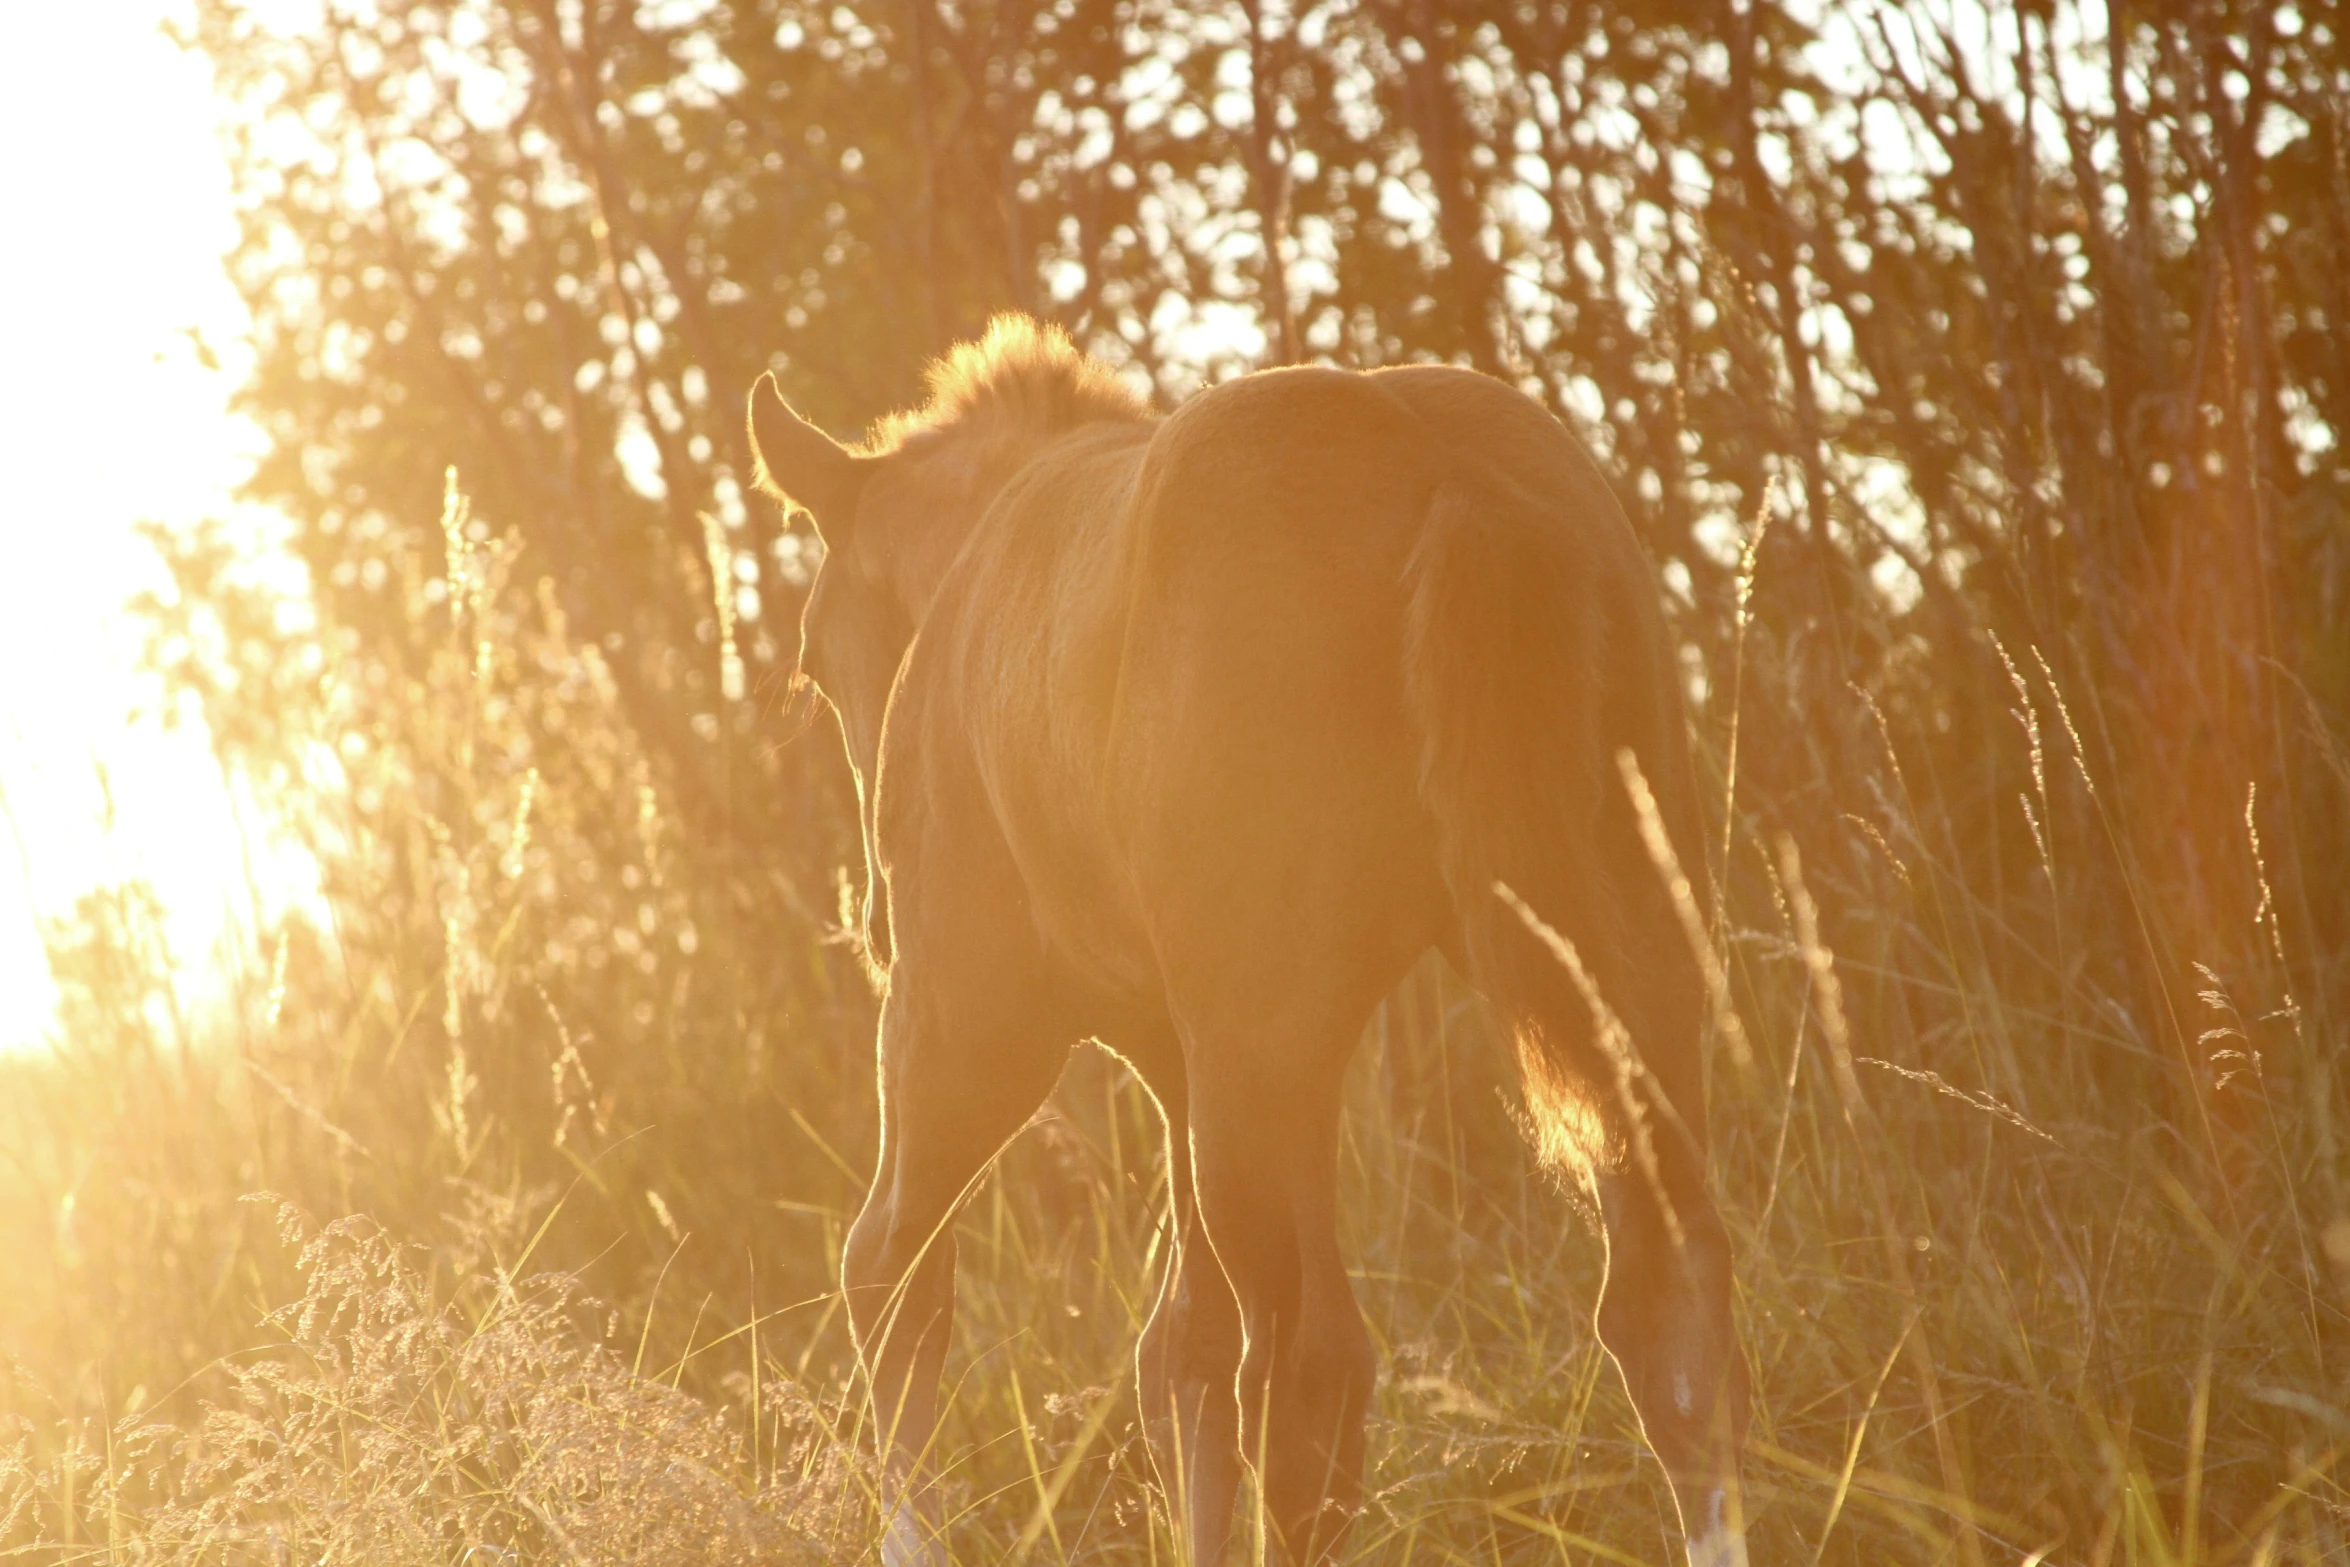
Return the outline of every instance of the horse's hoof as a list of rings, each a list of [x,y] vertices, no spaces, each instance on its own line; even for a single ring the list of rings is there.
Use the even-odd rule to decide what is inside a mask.
[[[1709,1492],[1701,1526],[1687,1541],[1688,1567],[1748,1567],[1748,1557],[1742,1528],[1733,1525],[1728,1518],[1728,1499],[1724,1489],[1717,1487]]]
[[[883,1567],[952,1567],[942,1541],[910,1504],[901,1503],[894,1511],[881,1540],[880,1555]]]

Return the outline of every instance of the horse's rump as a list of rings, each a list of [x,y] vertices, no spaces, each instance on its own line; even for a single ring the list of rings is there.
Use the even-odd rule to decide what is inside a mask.
[[[1467,373],[1430,369],[1374,378],[1301,371],[1260,376],[1202,396],[1154,439],[1128,518],[1130,598],[1103,779],[1137,829],[1146,909],[1161,951],[1190,944],[1220,954],[1222,978],[1283,953],[1247,938],[1283,920],[1391,925],[1452,949],[1515,1034],[1544,1157],[1585,1167],[1612,1156],[1621,1131],[1612,1066],[1597,1050],[1589,1005],[1494,889],[1503,882],[1575,942],[1625,1023],[1681,1082],[1679,1018],[1655,1015],[1653,977],[1626,963],[1621,928],[1653,904],[1654,873],[1598,846],[1635,841],[1612,755],[1631,746],[1673,800],[1685,776],[1647,579],[1629,524],[1563,429],[1513,417],[1518,394]],[[1678,933],[1663,952],[1643,938],[1643,967],[1673,966]]]

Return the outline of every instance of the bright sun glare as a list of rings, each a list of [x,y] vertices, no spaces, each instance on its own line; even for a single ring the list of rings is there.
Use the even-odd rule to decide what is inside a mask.
[[[226,170],[212,136],[217,114],[205,65],[164,38],[158,24],[186,8],[169,0],[11,0],[0,8],[16,61],[0,99],[0,295],[8,314],[0,332],[0,460],[8,477],[0,524],[0,786],[7,808],[0,845],[0,1049],[43,1039],[54,1002],[36,925],[96,885],[145,877],[168,909],[167,939],[184,972],[198,975],[220,946],[249,929],[254,899],[276,903],[299,881],[298,869],[247,836],[202,735],[131,718],[158,695],[137,673],[138,627],[122,610],[126,599],[163,575],[133,524],[235,515],[228,494],[260,449],[260,432],[227,412],[244,315],[217,259],[235,237]],[[208,368],[191,329],[229,362]]]

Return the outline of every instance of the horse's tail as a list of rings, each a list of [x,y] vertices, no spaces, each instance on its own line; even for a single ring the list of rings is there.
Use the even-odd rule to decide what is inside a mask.
[[[1553,1165],[1588,1168],[1622,1148],[1618,1068],[1568,960],[1528,925],[1528,911],[1561,935],[1614,1014],[1637,1030],[1623,952],[1626,892],[1622,844],[1636,833],[1608,731],[1624,726],[1623,675],[1647,670],[1653,659],[1609,642],[1650,632],[1646,618],[1608,603],[1615,584],[1604,562],[1585,558],[1590,540],[1528,511],[1526,502],[1457,481],[1439,487],[1407,570],[1406,698],[1420,743],[1420,792],[1435,821],[1442,865],[1471,979],[1495,1005],[1515,1039],[1538,1151]]]

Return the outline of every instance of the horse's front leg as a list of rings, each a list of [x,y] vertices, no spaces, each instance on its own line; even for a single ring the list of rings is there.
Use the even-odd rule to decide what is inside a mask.
[[[893,971],[880,1025],[879,1065],[882,1135],[876,1177],[844,1247],[843,1286],[853,1335],[868,1384],[876,1445],[882,1459],[885,1520],[880,1552],[885,1567],[948,1567],[929,1457],[939,1418],[939,1380],[952,1326],[955,1256],[953,1218],[998,1149],[1024,1125],[1051,1090],[1069,1048],[1042,1020],[988,1005],[949,1006],[902,959]]]

